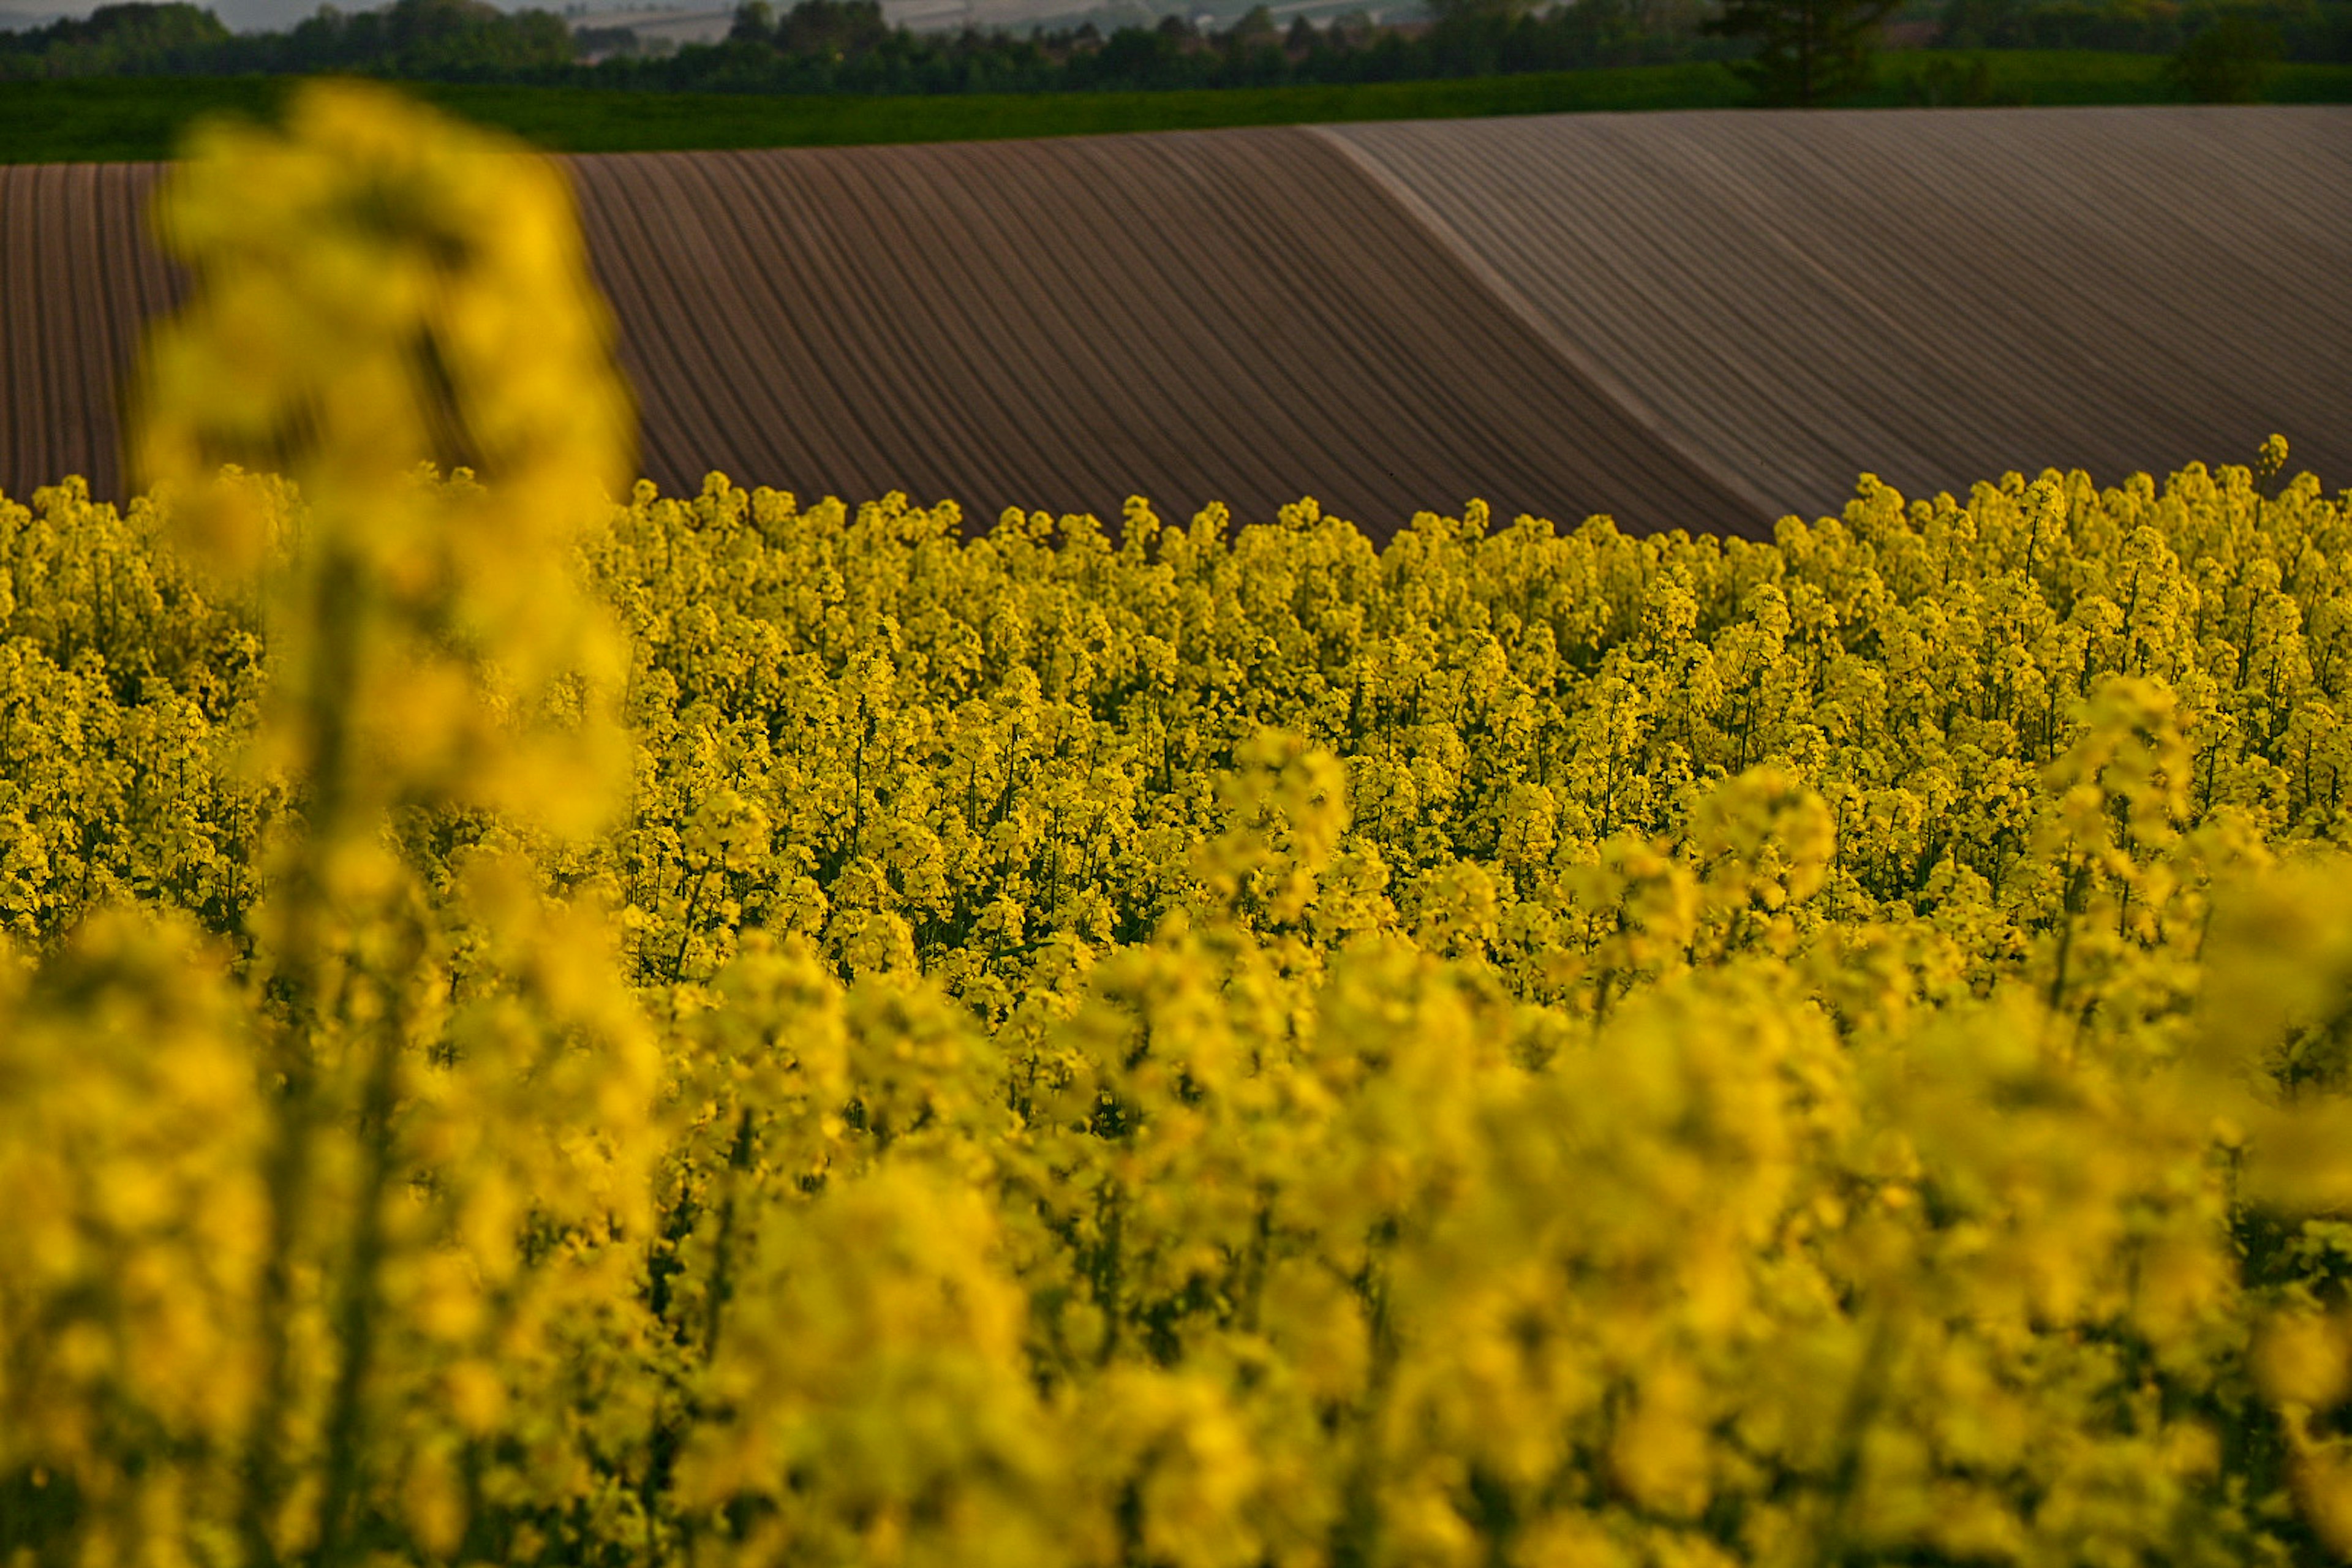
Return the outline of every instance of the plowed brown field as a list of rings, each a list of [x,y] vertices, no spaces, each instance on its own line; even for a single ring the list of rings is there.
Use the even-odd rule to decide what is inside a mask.
[[[2245,461],[2270,431],[2287,434],[2296,460],[2338,486],[2352,481],[2352,110],[2344,108],[2129,109],[1570,116],[1329,128],[1318,132],[1345,149],[1468,260],[1495,295],[1691,460],[1731,479],[1772,511],[1829,507],[1867,469],[1914,495],[2018,469],[2084,467],[2103,481],[2191,459]]]
[[[58,164],[0,167],[0,492],[18,499],[70,473],[86,476],[99,495],[121,496],[118,401],[124,373],[134,363],[145,319],[174,303],[177,294],[170,269],[145,237],[146,201],[162,165]]]
[[[625,326],[626,353],[644,397],[648,472],[667,485],[697,482],[709,467],[810,494],[952,496],[986,516],[1009,504],[1114,516],[1126,495],[1144,493],[1172,513],[1220,498],[1255,519],[1306,493],[1382,532],[1423,509],[1484,497],[1499,509],[1571,516],[1611,510],[1638,526],[1756,527],[1764,517],[1661,447],[1475,282],[1467,269],[1328,143],[1289,129],[832,151],[620,155],[575,161],[593,257]]]
[[[1135,492],[1175,516],[1218,498],[1248,520],[1307,493],[1384,536],[1415,511],[1484,497],[1498,510],[1754,533],[1780,511],[1832,509],[1865,468],[1914,492],[2044,464],[2087,467],[2104,479],[2196,457],[2242,461],[2273,428],[2334,483],[2352,476],[2352,111],[2137,110],[1561,118],[814,151],[573,158],[593,262],[614,304],[644,414],[644,469],[668,489],[693,489],[708,468],[812,496],[956,498],[981,519],[1009,504],[1111,515]],[[71,471],[120,496],[118,388],[145,316],[170,302],[173,280],[139,230],[154,165],[0,167],[0,489],[16,497]]]

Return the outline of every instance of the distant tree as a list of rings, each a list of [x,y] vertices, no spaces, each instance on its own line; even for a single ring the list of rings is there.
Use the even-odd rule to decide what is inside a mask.
[[[1706,24],[1707,32],[1757,41],[1757,54],[1733,66],[1767,103],[1807,107],[1823,103],[1868,84],[1879,27],[1901,0],[1727,0],[1722,14]]]
[[[1223,40],[1229,47],[1248,48],[1276,42],[1279,36],[1268,6],[1261,4],[1254,6],[1234,21],[1223,35]]]
[[[772,45],[776,36],[776,24],[773,5],[767,0],[744,0],[735,9],[728,37],[730,41]]]
[[[785,53],[803,58],[840,60],[859,57],[880,46],[889,34],[877,0],[800,0],[776,25],[776,43]]]
[[[1181,69],[1181,54],[1194,32],[1188,21],[1171,16],[1150,29],[1131,26],[1116,28],[1096,54],[1087,60],[1088,84],[1097,86],[1136,88],[1152,88],[1171,85]]]
[[[1513,36],[1533,9],[1528,0],[1422,0],[1434,22],[1421,42],[1421,53],[1436,73],[1448,76],[1486,76],[1503,70]]]
[[[2167,77],[2174,90],[2184,98],[2205,102],[2250,102],[2258,100],[2270,68],[2284,51],[2278,27],[2242,13],[2227,15],[2189,37],[2168,62]]]

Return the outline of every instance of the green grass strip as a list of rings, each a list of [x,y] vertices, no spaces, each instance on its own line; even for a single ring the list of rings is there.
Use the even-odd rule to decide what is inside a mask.
[[[842,145],[1040,137],[1182,129],[1550,113],[1738,107],[1748,89],[1724,67],[1707,62],[1418,82],[1196,90],[893,97],[756,95],[612,91],[583,88],[411,84],[417,94],[480,123],[503,127],[550,151],[600,152]],[[18,82],[0,86],[0,163],[153,160],[171,156],[186,124],[210,111],[270,115],[293,78],[163,78]],[[2160,58],[2084,52],[1989,51],[1991,101],[2042,104],[2151,103],[2168,101]],[[2273,71],[2267,97],[2280,102],[2352,102],[2352,66],[2291,65]],[[1877,85],[1853,103],[1888,107],[1914,101],[1909,83],[1934,62],[1971,62],[1973,55],[1920,52],[1885,56]]]

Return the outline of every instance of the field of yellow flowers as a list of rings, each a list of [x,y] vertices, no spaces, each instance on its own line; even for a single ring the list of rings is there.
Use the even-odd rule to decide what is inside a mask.
[[[280,132],[216,131],[175,174],[163,217],[199,287],[152,347],[139,414],[152,494],[120,512],[71,480],[0,508],[0,1554],[6,1568],[536,1563],[1022,1568],[1697,1568],[1882,1564],[2288,1565],[2352,1555],[2352,887],[2351,508],[2268,446],[2256,464],[2101,488],[2057,471],[1910,502],[1866,478],[1841,518],[1785,521],[1770,544],[1427,514],[1383,550],[1305,501],[1268,524],[1007,515],[989,528],[894,497],[852,510],[712,479],[691,499],[626,489],[628,409],[558,177],[369,91],[317,89]]]

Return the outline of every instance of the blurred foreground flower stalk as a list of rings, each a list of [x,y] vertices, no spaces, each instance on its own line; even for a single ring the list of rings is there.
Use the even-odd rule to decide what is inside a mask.
[[[204,132],[160,193],[158,231],[194,279],[192,299],[150,343],[137,454],[209,588],[257,597],[268,653],[266,695],[235,766],[257,798],[255,899],[216,939],[142,910],[94,910],[72,940],[16,985],[0,1116],[0,1187],[16,1268],[0,1293],[9,1359],[0,1469],[17,1473],[0,1545],[37,1561],[353,1562],[380,1549],[383,1491],[404,1498],[415,1550],[457,1555],[486,1444],[531,1445],[557,1418],[578,1361],[568,1342],[632,1285],[648,1222],[655,1047],[590,902],[547,896],[520,837],[593,832],[625,803],[628,750],[613,713],[625,658],[611,617],[576,588],[567,552],[627,478],[629,409],[562,178],[545,163],[364,87],[322,84],[299,95],[282,132],[226,125]],[[451,807],[494,814],[500,825],[425,879],[398,851],[402,825]],[[576,1493],[561,1459],[523,1447],[501,1477],[557,1504]]]

